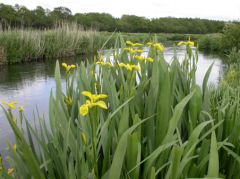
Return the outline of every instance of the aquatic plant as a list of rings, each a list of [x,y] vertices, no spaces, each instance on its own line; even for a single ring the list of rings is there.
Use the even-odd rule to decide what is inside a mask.
[[[83,62],[66,76],[68,83],[64,94],[61,83],[60,66],[57,61],[55,71],[56,89],[55,93],[51,92],[49,103],[49,121],[39,117],[39,126],[35,127],[29,124],[28,120],[24,120],[26,128],[23,132],[6,109],[4,111],[15,135],[17,148],[13,150],[10,146],[11,164],[14,169],[13,177],[26,178],[56,178],[60,179],[71,178],[94,178],[111,179],[128,178],[135,179],[142,178],[146,179],[163,178],[175,179],[196,178],[239,178],[240,157],[239,130],[240,123],[239,118],[240,95],[238,90],[233,89],[227,85],[214,89],[208,87],[207,83],[212,66],[208,70],[201,86],[196,84],[195,74],[197,59],[197,49],[192,49],[190,45],[186,46],[186,54],[181,65],[176,56],[170,64],[166,62],[162,53],[156,47],[150,47],[146,58],[155,59],[150,63],[134,60],[135,55],[144,56],[140,53],[132,54],[123,50],[129,43],[125,43],[120,34],[116,41],[113,52],[114,59],[110,62],[103,58],[104,63],[108,62],[112,64],[111,69],[95,63]],[[141,69],[134,72],[127,70],[132,64]],[[66,98],[71,98],[71,106],[66,102]],[[4,169],[2,176],[10,177]],[[153,39],[154,44],[159,42]]]

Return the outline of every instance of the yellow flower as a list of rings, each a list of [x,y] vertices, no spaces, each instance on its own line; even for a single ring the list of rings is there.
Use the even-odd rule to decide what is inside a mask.
[[[145,59],[147,60],[145,61],[152,62],[155,60],[153,58],[149,57]]]
[[[83,104],[80,108],[80,115],[85,116],[87,115],[89,110],[88,109],[88,105],[87,104]]]
[[[132,70],[139,71],[140,71],[140,70],[139,66],[135,65],[131,65]]]
[[[189,46],[194,46],[194,42],[192,40],[191,42],[190,36],[188,40],[189,41],[180,41],[178,44],[178,46],[184,45]]]
[[[113,65],[109,62],[105,62],[99,61],[95,63],[103,66],[105,66],[112,67]]]
[[[134,46],[143,46],[143,44],[139,43],[135,43]]]
[[[62,67],[64,67],[67,73],[71,71],[69,70],[76,68],[76,66],[72,64],[73,65],[67,65],[66,63],[62,63]]]
[[[76,66],[72,64],[71,67],[72,69],[76,68]]]
[[[122,63],[119,63],[118,66],[121,67],[126,67],[126,64]]]
[[[65,69],[66,68],[69,66],[65,63],[62,63],[62,65]]]
[[[140,53],[144,52],[140,49],[126,48],[122,49],[125,51],[127,51],[132,54],[135,53]]]
[[[84,133],[84,132],[81,133],[81,137],[82,139],[84,144],[87,145],[87,142],[86,137]]]
[[[126,41],[126,44],[131,46],[134,47],[143,46],[143,44],[139,43],[134,43],[130,41]]]
[[[97,106],[103,109],[108,109],[106,103],[103,101],[96,101],[98,102],[92,103],[92,107]]]
[[[148,42],[147,45],[149,46],[151,46],[155,43],[152,42]]]
[[[10,110],[11,109],[15,109],[16,106],[15,105],[19,103],[17,102],[12,102],[8,103],[5,101],[3,102],[2,103],[2,104],[8,106]]]
[[[17,145],[15,143],[13,146],[13,150],[16,151],[17,147]]]
[[[139,71],[140,69],[137,65],[133,65],[129,64],[120,63],[118,64],[120,68],[121,67],[125,68],[130,71],[136,70],[134,71]]]
[[[13,168],[9,168],[8,171],[8,175],[12,175],[14,171],[14,169]]]
[[[136,59],[140,61],[144,61],[153,62],[154,60],[154,59],[150,57],[146,58],[145,57],[136,55],[135,58]]]
[[[132,66],[130,64],[126,64],[125,68],[130,71],[132,71]]]
[[[178,44],[178,46],[184,45],[186,43],[184,41],[180,41]]]
[[[92,94],[91,92],[87,91],[83,91],[82,94],[83,95],[87,97],[92,101],[90,102],[96,102],[97,100],[107,98],[107,95],[105,94],[101,94],[95,95],[97,94]]]
[[[133,43],[130,41],[126,41],[126,44],[132,46],[133,46]]]
[[[164,46],[160,43],[158,43],[148,42],[147,45],[154,48],[159,51],[162,52],[164,51]]]
[[[105,62],[105,65],[110,67],[114,66],[109,62]]]
[[[140,61],[144,61],[146,59],[142,56],[140,56],[136,55],[135,58],[136,59]]]
[[[124,48],[124,51],[127,51],[132,54],[133,52],[134,54],[134,49],[130,48]]]
[[[24,107],[23,106],[19,106],[18,110],[19,108],[19,112],[23,112],[24,111]]]
[[[164,47],[161,43],[157,43],[152,46],[155,47],[158,51],[163,52],[164,51]]]
[[[83,91],[82,94],[83,95],[89,98],[91,100],[86,100],[86,103],[81,106],[80,109],[80,115],[84,116],[88,114],[89,110],[90,109],[96,106],[97,106],[103,109],[107,109],[107,106],[105,102],[99,99],[103,99],[108,97],[107,96],[106,94],[92,94],[92,93],[87,91]]]
[[[136,50],[133,51],[137,53],[142,53],[144,51],[140,49],[136,49]]]

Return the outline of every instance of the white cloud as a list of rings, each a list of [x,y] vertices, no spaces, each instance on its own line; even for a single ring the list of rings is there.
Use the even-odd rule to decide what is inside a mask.
[[[120,0],[116,1],[112,0],[50,0],[37,0],[33,1],[25,0],[1,0],[2,3],[9,4],[13,5],[17,3],[21,5],[24,5],[33,10],[37,5],[43,6],[41,7],[52,9],[58,6],[63,6],[67,7],[71,9],[73,13],[80,12],[80,13],[89,12],[104,12],[109,13],[116,17],[119,17],[123,14],[132,14],[140,16],[144,16],[149,18],[170,16],[175,17],[194,17],[215,19],[232,20],[239,20],[240,16],[240,0],[203,0],[199,1],[185,0],[169,0],[165,1],[159,0]]]

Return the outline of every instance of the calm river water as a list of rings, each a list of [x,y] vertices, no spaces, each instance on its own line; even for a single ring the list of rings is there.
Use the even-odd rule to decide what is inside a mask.
[[[11,102],[12,101],[18,101],[20,105],[23,105],[25,109],[25,115],[29,120],[33,119],[33,111],[37,112],[36,111],[36,107],[41,115],[48,116],[48,102],[50,90],[55,88],[54,76],[55,60],[50,61],[52,62],[36,62],[25,64],[14,65],[2,67],[0,69],[0,103],[3,101]],[[220,79],[224,69],[223,59],[221,57],[212,55],[206,55],[200,52],[199,53],[199,58],[197,74],[197,83],[201,84],[205,73],[210,65],[214,62],[214,65],[208,82],[217,84]],[[0,109],[0,153],[6,153],[6,141],[14,139],[13,138],[12,132],[8,123],[4,116],[2,109]],[[171,61],[173,54],[173,48],[167,48],[164,53],[165,58],[169,61]],[[78,63],[84,58],[77,58],[79,59],[63,60],[68,63]],[[180,61],[184,56],[185,50],[178,50],[177,54],[178,54]]]

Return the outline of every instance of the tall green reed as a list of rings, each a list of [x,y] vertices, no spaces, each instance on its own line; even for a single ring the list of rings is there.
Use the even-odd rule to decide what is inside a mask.
[[[96,53],[100,46],[105,41],[107,37],[102,35],[98,32],[91,30],[86,31],[82,29],[82,28],[75,24],[62,24],[52,29],[48,30],[16,29],[10,29],[5,31],[1,31],[0,36],[0,45],[4,50],[8,64],[10,64],[29,61],[33,61],[38,59],[51,58],[55,58],[71,56],[79,54]]]

